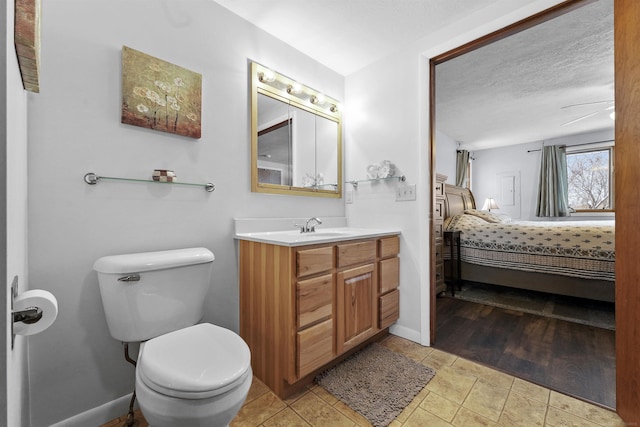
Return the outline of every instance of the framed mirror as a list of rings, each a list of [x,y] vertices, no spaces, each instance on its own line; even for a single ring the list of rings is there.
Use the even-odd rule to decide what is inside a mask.
[[[252,92],[251,97],[252,192],[256,192],[340,198],[342,194],[342,155],[341,114],[338,101],[328,97],[313,89],[302,85],[259,64],[251,63]]]

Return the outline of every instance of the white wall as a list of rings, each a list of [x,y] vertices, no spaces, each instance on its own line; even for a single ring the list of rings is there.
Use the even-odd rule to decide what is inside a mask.
[[[343,200],[250,193],[249,58],[335,97],[343,100],[344,78],[242,20],[210,0],[171,1],[137,0],[48,0],[43,3],[41,93],[29,100],[29,251],[31,287],[45,288],[57,296],[60,308],[59,320],[46,332],[31,338],[30,357],[32,427],[49,425],[118,398],[132,391],[134,370],[123,358],[121,345],[108,334],[93,262],[103,255],[205,245],[215,253],[214,274],[204,319],[238,331],[238,267],[233,232],[233,217],[279,217],[344,216]],[[203,74],[202,138],[197,140],[120,124],[121,49],[124,45]],[[172,168],[183,182],[215,182],[216,191],[208,194],[204,189],[104,181],[92,187],[83,182],[83,175],[91,171],[103,176],[149,178],[154,168]],[[105,416],[125,414],[127,407],[123,405]]]
[[[419,79],[422,59],[417,55],[396,55],[392,60],[379,62],[373,67],[347,77],[345,124],[347,144],[345,154],[347,165],[345,173],[347,180],[366,178],[366,166],[390,159],[406,177],[406,184],[417,184],[417,201],[395,202],[395,189],[400,183],[390,181],[360,184],[354,192],[353,203],[346,206],[350,225],[360,227],[391,227],[401,229],[400,319],[393,329],[395,333],[416,341],[420,341],[420,313],[415,303],[420,300],[420,272],[422,261],[419,227],[428,222],[427,217],[421,215],[428,202],[428,193],[420,169],[425,163],[427,145],[418,146],[419,134],[418,120],[422,111],[418,102],[418,89],[414,86]],[[346,184],[346,190],[351,190],[351,185]],[[390,82],[387,86],[378,82]]]
[[[456,176],[457,142],[447,135],[437,130],[436,131],[436,172],[447,176],[446,182],[453,185],[456,185]]]
[[[346,100],[348,118],[345,122],[347,139],[346,158],[346,180],[364,178],[366,164],[386,159],[394,161],[406,175],[408,182],[417,184],[417,200],[413,202],[394,202],[394,186],[388,183],[360,187],[354,194],[354,203],[347,205],[347,214],[351,225],[374,226],[391,225],[402,229],[400,285],[400,319],[392,329],[394,333],[426,344],[430,342],[429,329],[429,202],[431,195],[429,187],[429,125],[428,121],[429,83],[428,59],[557,4],[561,0],[544,0],[528,1],[500,0],[448,27],[435,31],[429,36],[347,77]]]
[[[29,288],[27,269],[27,97],[22,85],[14,44],[14,0],[8,0],[2,7],[0,13],[0,21],[4,22],[2,34],[1,51],[0,81],[4,82],[0,90],[0,121],[1,136],[0,167],[5,173],[2,178],[3,184],[0,193],[0,215],[1,229],[0,270],[5,278],[3,295],[0,299],[2,319],[9,319],[10,302],[7,298],[14,276],[19,277],[19,293]],[[1,359],[2,363],[0,402],[0,425],[17,426],[27,426],[29,422],[28,411],[27,353],[28,341],[26,337],[20,336],[16,337],[15,346],[11,351],[11,334],[9,322],[3,321],[2,335],[5,345]]]
[[[473,191],[478,208],[482,207],[483,201],[488,197],[496,197],[499,191],[497,176],[504,174],[518,173],[520,177],[520,196],[519,216],[514,215],[508,208],[501,208],[496,212],[508,214],[514,218],[525,220],[549,220],[549,218],[539,218],[535,216],[539,179],[542,141],[533,142],[506,147],[474,151],[474,159],[472,171]],[[545,145],[565,145],[569,146],[614,139],[614,131],[609,130],[576,135],[543,141]],[[564,219],[588,219],[587,217],[575,215]]]

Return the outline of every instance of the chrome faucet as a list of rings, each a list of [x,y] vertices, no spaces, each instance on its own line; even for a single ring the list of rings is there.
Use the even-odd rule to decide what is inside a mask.
[[[300,232],[303,233],[311,232],[315,232],[315,226],[321,224],[322,224],[322,222],[319,218],[315,217],[312,217],[307,220],[304,226],[301,226]],[[310,225],[313,221],[315,223],[311,225]]]

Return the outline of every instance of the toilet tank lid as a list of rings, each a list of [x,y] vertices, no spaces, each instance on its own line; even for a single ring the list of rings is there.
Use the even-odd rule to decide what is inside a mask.
[[[213,253],[205,247],[171,250],[117,255],[102,257],[95,262],[93,267],[97,272],[106,273],[124,273],[148,271],[199,264],[208,263],[212,262],[215,258]]]

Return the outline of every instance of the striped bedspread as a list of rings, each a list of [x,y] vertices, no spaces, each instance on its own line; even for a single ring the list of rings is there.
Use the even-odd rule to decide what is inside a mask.
[[[511,221],[507,216],[473,210],[445,219],[444,231],[461,230],[461,260],[471,263],[488,266],[556,274],[590,279],[615,280],[615,256],[614,221]]]

